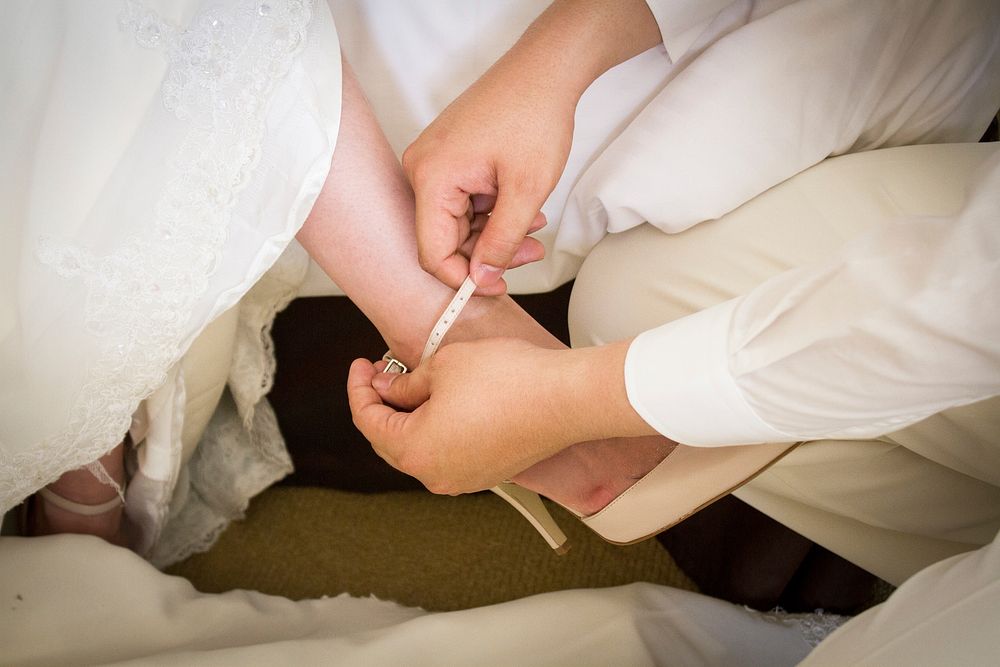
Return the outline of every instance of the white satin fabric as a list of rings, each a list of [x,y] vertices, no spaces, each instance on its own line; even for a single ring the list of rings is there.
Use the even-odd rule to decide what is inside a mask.
[[[241,590],[218,595],[199,594],[185,579],[164,575],[133,554],[89,537],[66,535],[49,538],[0,538],[0,640],[5,662],[14,664],[301,665],[698,665],[717,667],[728,665],[793,666],[844,619],[832,616],[762,614],[694,593],[643,583],[616,588],[557,592],[470,610],[447,613],[431,613],[372,598],[340,597],[298,601]]]

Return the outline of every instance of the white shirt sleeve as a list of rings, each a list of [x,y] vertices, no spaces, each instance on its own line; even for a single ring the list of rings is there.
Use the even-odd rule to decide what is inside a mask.
[[[733,4],[733,0],[645,0],[659,27],[667,53],[673,62],[677,62],[717,15],[729,6]]]
[[[625,364],[626,387],[631,404],[649,424],[670,438],[686,444],[708,446],[830,438],[868,438],[901,428],[943,410],[1000,394],[1000,159],[999,155],[984,165],[983,177],[954,218],[907,218],[882,226],[848,244],[832,261],[783,273],[741,297],[641,334],[632,342]]]

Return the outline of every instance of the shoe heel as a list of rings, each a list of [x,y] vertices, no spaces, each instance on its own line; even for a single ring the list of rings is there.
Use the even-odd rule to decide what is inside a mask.
[[[565,555],[569,550],[568,539],[559,527],[538,495],[513,483],[504,482],[490,489],[494,493],[502,498],[519,512],[540,534],[558,555]]]

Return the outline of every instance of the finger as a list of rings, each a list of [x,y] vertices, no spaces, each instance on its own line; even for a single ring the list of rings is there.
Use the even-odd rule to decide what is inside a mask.
[[[469,257],[471,253],[469,250],[474,247],[475,243],[479,237],[489,220],[489,216],[485,214],[477,213],[469,221],[468,232],[465,240],[460,247],[460,251],[464,256]],[[529,234],[537,232],[547,225],[547,221],[546,217],[543,213],[539,212],[529,229],[527,230]]]
[[[408,415],[397,411],[383,403],[378,393],[372,386],[372,378],[376,376],[375,366],[365,359],[357,359],[351,365],[347,383],[348,399],[354,423],[370,442],[379,454],[391,464],[397,459],[395,453],[402,444],[403,429]]]
[[[470,235],[472,233],[481,233],[485,227],[489,220],[489,214],[479,213],[470,221],[469,228]]]
[[[424,182],[414,179],[417,246],[420,264],[425,270],[452,287],[457,289],[467,274],[468,265],[464,258],[453,259],[458,248],[464,239],[463,230],[469,228],[465,214],[469,207],[469,195],[460,188],[440,185],[433,182]]]
[[[501,277],[490,285],[483,287],[477,287],[473,294],[476,296],[502,296],[506,294],[508,289],[508,286],[505,279]]]
[[[411,373],[405,374],[379,374],[372,376],[371,385],[378,394],[381,400],[401,409],[412,411],[424,403],[430,396],[430,374],[425,366],[421,366]]]
[[[545,247],[541,242],[531,236],[525,238],[515,254],[508,268],[515,268],[526,264],[544,259],[545,253]]]
[[[437,270],[429,273],[445,284],[457,290],[470,272],[470,267],[468,259],[459,252],[449,257],[440,264]]]
[[[489,287],[501,279],[502,273],[509,265],[539,212],[541,202],[523,193],[515,193],[508,187],[499,192],[496,205],[475,247],[470,264],[473,277],[478,287],[483,288]]]
[[[544,247],[534,239],[526,236],[507,269],[512,268],[544,258]],[[478,214],[471,220],[469,229],[470,233],[460,247],[458,252],[465,257],[469,258],[488,220],[488,215]],[[529,234],[538,231],[548,225],[544,213],[539,213],[529,230]]]
[[[474,249],[476,243],[478,242],[481,232],[475,230],[470,233],[470,235],[459,248],[459,252],[463,257],[469,258]]]
[[[547,219],[544,213],[540,211],[536,216],[528,230],[529,234],[536,232],[543,228],[547,225]]]
[[[496,203],[496,196],[491,194],[473,194],[471,198],[475,214],[486,213],[492,211]]]

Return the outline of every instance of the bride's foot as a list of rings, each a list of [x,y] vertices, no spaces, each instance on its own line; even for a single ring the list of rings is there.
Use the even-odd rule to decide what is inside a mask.
[[[582,443],[570,447],[547,459],[536,464],[514,477],[513,482],[547,497],[583,516],[595,514],[628,489],[670,454],[677,444],[665,437],[651,436],[638,438],[622,438]]]
[[[122,527],[123,504],[114,502],[119,498],[118,489],[97,479],[87,467],[68,472],[46,488],[49,493],[37,493],[34,499],[33,516],[29,517],[30,524],[27,528],[32,535],[48,535],[66,533],[94,535],[114,544],[122,545],[126,542]],[[119,445],[98,461],[116,483],[123,486],[124,474],[123,445]],[[111,506],[107,509],[94,514],[81,513],[74,505],[96,508],[106,504]]]

